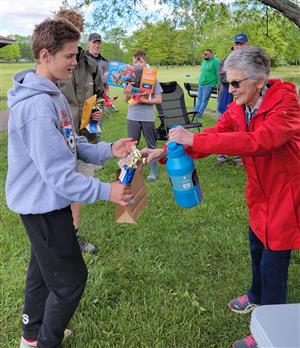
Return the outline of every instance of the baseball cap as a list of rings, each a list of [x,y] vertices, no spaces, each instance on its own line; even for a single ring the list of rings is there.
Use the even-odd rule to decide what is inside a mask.
[[[234,38],[234,43],[242,43],[244,44],[248,42],[248,38],[246,34],[242,33],[237,34]]]
[[[88,41],[94,41],[92,42],[97,41],[102,41],[102,38],[100,34],[96,33],[91,33],[89,36]]]

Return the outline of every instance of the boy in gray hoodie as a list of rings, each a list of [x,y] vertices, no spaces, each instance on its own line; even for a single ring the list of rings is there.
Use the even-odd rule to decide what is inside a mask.
[[[37,63],[36,70],[19,72],[14,77],[14,86],[8,93],[8,101],[10,112],[8,131],[8,170],[6,184],[6,196],[8,207],[15,212],[19,213],[31,243],[31,257],[27,273],[23,319],[23,334],[20,347],[61,347],[64,331],[79,303],[87,281],[87,271],[74,230],[70,203],[75,202],[91,203],[99,200],[107,200],[124,205],[133,197],[128,186],[117,183],[103,183],[93,177],[86,177],[75,171],[76,159],[98,164],[112,157],[126,157],[134,143],[130,138],[121,139],[113,143],[88,144],[84,137],[78,137],[74,130],[70,108],[66,99],[57,86],[58,81],[69,79],[76,65],[77,48],[80,34],[72,24],[63,19],[55,20],[46,19],[34,29],[32,40],[32,47]]]

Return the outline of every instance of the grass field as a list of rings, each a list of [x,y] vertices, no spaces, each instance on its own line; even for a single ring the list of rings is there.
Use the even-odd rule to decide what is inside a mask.
[[[135,225],[118,224],[114,223],[114,206],[103,201],[83,207],[80,228],[81,234],[98,246],[99,250],[95,255],[84,255],[89,271],[89,279],[83,298],[69,326],[75,334],[64,346],[65,348],[132,347],[162,348],[173,347],[227,348],[234,340],[249,333],[250,316],[239,316],[229,312],[226,307],[227,301],[236,296],[245,293],[251,277],[247,235],[247,212],[244,196],[245,174],[243,169],[227,164],[220,168],[214,165],[214,156],[195,162],[204,196],[204,202],[196,208],[182,209],[175,204],[164,166],[159,166],[159,179],[155,182],[146,184],[148,192],[148,206]],[[18,216],[7,209],[5,204],[4,187],[7,165],[7,134],[3,132],[0,136],[0,280],[0,347],[10,348],[17,347],[21,332],[21,320],[24,282],[29,254],[29,243]],[[126,104],[120,99],[117,103],[120,112],[105,120],[103,128],[103,139],[109,141],[126,136]],[[294,251],[290,268],[288,302],[299,302],[300,294],[300,253]],[[184,68],[160,69],[160,81],[178,80],[181,84],[186,80],[185,75],[191,74],[190,81],[196,81],[198,68]],[[117,164],[115,159],[107,162],[103,170],[95,174],[103,181],[114,181]],[[214,100],[210,105],[209,113],[203,119],[204,126],[214,125]],[[110,95],[121,94],[121,90],[113,89]],[[144,171],[147,176],[149,168],[145,166]],[[190,107],[193,101],[187,98]]]
[[[7,91],[11,88],[12,84],[12,77],[15,72],[26,69],[34,68],[34,63],[18,63],[14,64],[4,63],[0,63],[0,110],[7,108],[6,101],[7,101],[6,97]],[[164,82],[167,81],[173,81],[175,80],[179,82],[183,85],[183,82],[197,82],[197,77],[199,73],[199,66],[183,66],[181,67],[171,67],[167,68],[163,67],[159,69],[160,80]],[[272,69],[271,76],[277,76],[282,77],[286,80],[291,81],[299,85],[300,85],[300,71],[299,66],[289,66],[285,67],[280,67]],[[186,75],[190,75],[190,78],[185,78]]]

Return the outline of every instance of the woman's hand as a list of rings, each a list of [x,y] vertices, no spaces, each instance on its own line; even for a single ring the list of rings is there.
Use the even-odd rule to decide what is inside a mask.
[[[166,154],[164,150],[162,149],[153,149],[145,148],[141,150],[142,157],[144,157],[147,159],[147,163],[160,160]]]
[[[191,132],[182,127],[178,126],[180,127],[172,128],[169,131],[169,141],[173,141],[179,144],[190,146],[194,145],[193,144],[193,142],[194,134]]]

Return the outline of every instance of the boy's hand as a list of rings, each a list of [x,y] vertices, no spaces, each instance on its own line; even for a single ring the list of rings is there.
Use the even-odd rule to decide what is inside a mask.
[[[131,97],[132,90],[132,86],[129,82],[124,89],[123,92],[126,97],[129,98]]]
[[[132,138],[123,138],[118,140],[112,144],[112,155],[117,158],[123,158],[130,154],[132,150],[132,147],[137,144],[137,141]]]
[[[111,190],[109,198],[109,201],[116,203],[122,206],[126,206],[128,205],[128,201],[133,198],[133,197],[130,186],[129,185],[125,185],[118,182],[112,182],[111,185]]]
[[[142,157],[146,157],[147,159],[147,163],[160,160],[165,154],[165,151],[162,149],[153,149],[145,148],[141,150]]]
[[[149,97],[144,95],[140,95],[138,99],[137,97],[136,104],[148,104],[149,102]]]
[[[100,111],[96,111],[91,114],[90,118],[95,121],[99,122],[103,117],[103,112],[102,110]]]

